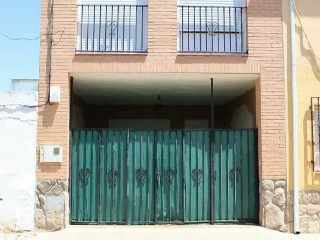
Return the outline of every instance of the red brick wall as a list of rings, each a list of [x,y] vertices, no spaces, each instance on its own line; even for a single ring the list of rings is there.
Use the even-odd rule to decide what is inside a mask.
[[[55,0],[54,13],[54,31],[66,29],[59,42],[60,35],[55,34],[54,38],[57,45],[52,48],[52,77],[51,82],[52,86],[60,86],[62,91],[61,104],[43,107],[39,109],[38,135],[38,144],[53,143],[63,144],[63,164],[38,164],[37,171],[38,178],[51,179],[49,178],[67,179],[69,166],[69,120],[70,82],[69,77],[74,73],[189,73],[260,74],[260,79],[256,89],[257,121],[259,129],[260,153],[260,171],[262,179],[286,179],[285,134],[285,99],[284,92],[282,31],[281,8],[281,0],[248,0],[248,56],[220,55],[177,55],[177,15],[176,0],[149,0],[148,9],[148,54],[143,55],[115,54],[75,54],[77,22],[76,0]],[[48,68],[47,63],[47,42],[41,42],[40,77],[39,103],[43,103],[46,93]],[[43,40],[47,29],[47,22],[48,0],[42,0],[42,18],[41,31]]]

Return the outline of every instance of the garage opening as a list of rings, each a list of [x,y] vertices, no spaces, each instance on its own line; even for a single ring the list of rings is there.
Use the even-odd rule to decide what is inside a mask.
[[[256,76],[219,76],[214,79],[214,125],[211,124],[211,98],[210,77],[206,75],[183,75],[179,74],[148,75],[129,75],[74,76],[73,85],[71,120],[72,124],[71,185],[71,223],[76,224],[138,224],[239,222],[254,223],[258,222],[258,207],[257,132],[255,124],[255,92],[254,85]]]

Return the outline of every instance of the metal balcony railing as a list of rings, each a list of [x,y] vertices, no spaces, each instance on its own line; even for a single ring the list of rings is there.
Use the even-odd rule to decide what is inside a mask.
[[[227,53],[242,54],[247,53],[246,14],[246,7],[226,7],[204,6],[178,6],[178,15],[179,35],[178,52],[199,53]]]
[[[78,5],[78,21],[77,52],[147,52],[147,5]]]

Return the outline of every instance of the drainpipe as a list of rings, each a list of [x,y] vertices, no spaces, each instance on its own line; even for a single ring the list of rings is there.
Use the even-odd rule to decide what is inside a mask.
[[[291,39],[291,43],[292,77],[292,113],[293,135],[293,163],[294,197],[294,234],[300,234],[299,225],[299,164],[298,153],[299,155],[298,148],[298,133],[297,104],[297,100],[296,77],[297,79],[296,72],[296,49],[295,26],[295,11],[294,0],[290,0],[290,17]]]

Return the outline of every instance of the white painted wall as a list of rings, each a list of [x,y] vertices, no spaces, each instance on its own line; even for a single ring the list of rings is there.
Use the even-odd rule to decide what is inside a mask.
[[[35,202],[35,186],[36,156],[37,113],[37,108],[32,108],[24,107],[20,105],[37,105],[37,94],[33,92],[13,92],[9,93],[0,93],[0,200],[0,226],[11,229],[34,230]],[[3,105],[7,105],[5,108]]]
[[[252,128],[254,127],[253,118],[252,114],[249,111],[246,105],[242,105],[235,109],[232,115],[232,118],[230,126],[232,128],[240,129],[247,128]]]

